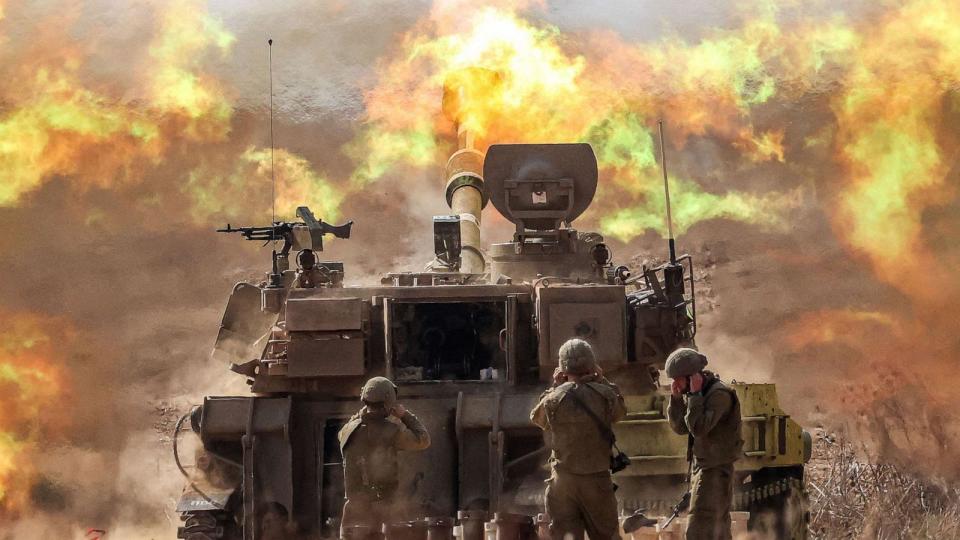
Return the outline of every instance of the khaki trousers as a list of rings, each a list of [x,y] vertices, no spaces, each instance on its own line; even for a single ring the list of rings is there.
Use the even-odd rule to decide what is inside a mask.
[[[365,497],[351,497],[345,501],[341,521],[340,538],[346,538],[350,536],[348,529],[355,526],[364,526],[369,528],[369,538],[382,538],[382,527],[384,523],[393,523],[397,514],[397,509],[393,496],[382,500],[377,500]]]
[[[546,511],[551,520],[550,528],[551,536],[554,540],[581,540],[585,531],[591,540],[620,540],[619,527],[614,486],[611,475],[607,472],[589,475],[580,475],[554,471],[546,489]]]
[[[686,540],[731,540],[731,526],[730,513],[734,487],[733,478],[734,468],[732,464],[703,469],[695,465],[691,477],[691,499],[686,536]]]

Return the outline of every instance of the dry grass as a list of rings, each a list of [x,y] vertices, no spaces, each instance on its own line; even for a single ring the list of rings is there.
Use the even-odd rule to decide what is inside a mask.
[[[910,474],[892,465],[873,463],[862,456],[866,453],[840,437],[820,432],[815,434],[813,458],[807,469],[807,489],[809,497],[810,527],[813,537],[827,539],[960,539],[960,489],[954,486],[942,486]]]

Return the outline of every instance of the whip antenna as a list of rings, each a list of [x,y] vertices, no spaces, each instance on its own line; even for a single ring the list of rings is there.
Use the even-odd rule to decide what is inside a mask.
[[[274,167],[274,154],[275,150],[274,137],[273,85],[272,68],[272,45],[273,41],[271,37],[268,42],[269,89],[270,91],[269,101],[270,113],[270,171],[272,188],[271,191],[271,206],[272,214],[271,225],[276,224],[276,183]],[[276,234],[272,232],[271,237],[276,246]]]
[[[665,194],[666,212],[666,221],[668,233],[668,240],[670,259],[671,263],[676,263],[675,239],[673,229],[671,207],[668,177],[665,158],[663,127],[663,121],[658,119],[658,125],[660,145],[661,160],[661,164],[663,176]]]

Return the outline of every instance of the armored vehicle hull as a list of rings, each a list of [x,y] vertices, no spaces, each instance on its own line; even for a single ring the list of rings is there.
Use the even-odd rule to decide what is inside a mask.
[[[631,467],[616,475],[624,515],[643,507],[650,513],[665,513],[685,488],[687,439],[670,432],[665,415],[668,389],[651,387],[650,365],[627,361],[631,315],[625,285],[577,284],[560,279],[533,284],[429,285],[288,289],[282,316],[283,335],[275,333],[250,381],[256,397],[210,397],[193,413],[192,423],[213,463],[234,473],[218,475],[220,483],[202,477],[188,488],[178,509],[194,522],[204,515],[211,531],[194,526],[191,533],[227,537],[245,529],[258,531],[264,509],[283,507],[293,527],[302,534],[335,538],[343,502],[343,473],[336,433],[358,407],[359,390],[366,378],[380,373],[398,382],[400,400],[423,420],[434,440],[429,450],[402,456],[400,490],[410,518],[455,515],[462,510],[535,514],[543,510],[543,481],[548,474],[542,434],[527,418],[555,366],[556,350],[568,337],[581,336],[597,342],[601,366],[625,391],[629,415],[615,427],[621,449],[631,457]],[[736,467],[746,482],[738,496],[738,507],[755,511],[795,495],[810,448],[802,430],[779,407],[773,385],[735,383],[744,416],[745,455]],[[397,275],[387,281],[414,282],[413,275]]]

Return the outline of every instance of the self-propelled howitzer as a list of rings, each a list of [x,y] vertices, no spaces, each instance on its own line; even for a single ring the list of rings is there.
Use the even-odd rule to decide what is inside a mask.
[[[353,286],[342,264],[303,257],[296,271],[274,263],[266,283],[238,283],[228,303],[213,353],[249,382],[252,395],[207,397],[188,419],[203,446],[177,509],[184,519],[180,538],[267,538],[271,524],[282,522],[288,531],[306,538],[336,537],[343,500],[343,471],[336,433],[357,408],[360,388],[367,378],[381,374],[397,382],[400,399],[425,422],[434,440],[429,450],[402,456],[399,491],[408,504],[410,520],[461,516],[467,531],[476,531],[469,521],[509,514],[532,516],[543,511],[543,482],[548,473],[542,433],[529,422],[528,413],[550,380],[561,343],[576,336],[592,343],[604,373],[624,391],[630,414],[614,427],[620,448],[630,456],[631,466],[615,476],[623,516],[644,507],[649,515],[666,515],[685,489],[687,439],[671,432],[664,414],[668,395],[658,374],[667,355],[677,347],[693,345],[697,327],[692,257],[683,255],[659,267],[632,271],[614,262],[601,234],[576,230],[571,225],[590,204],[598,182],[596,157],[589,144],[511,144],[491,146],[485,155],[474,149],[469,134],[460,133],[461,148],[448,165],[445,191],[452,214],[434,218],[435,260],[427,271],[387,273],[378,285]],[[771,508],[780,536],[802,536],[803,519],[782,511],[802,499],[803,464],[809,456],[809,438],[778,405],[774,385],[733,383],[742,405],[744,454],[738,465],[738,508],[754,512]],[[481,249],[479,213],[488,202],[516,226],[512,238]],[[302,275],[321,268],[340,279],[302,280]],[[722,357],[713,362],[723,371]]]

